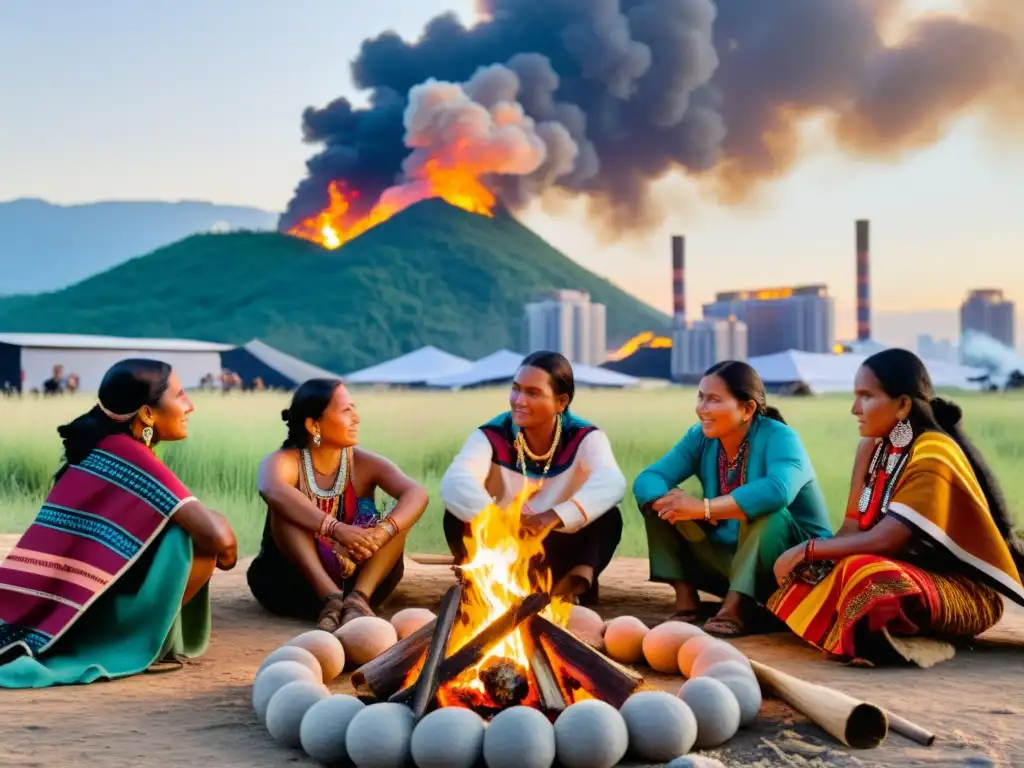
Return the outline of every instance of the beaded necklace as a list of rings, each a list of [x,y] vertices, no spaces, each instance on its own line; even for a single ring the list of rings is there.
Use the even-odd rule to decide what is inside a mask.
[[[523,431],[517,432],[514,442],[517,453],[517,462],[522,472],[524,479],[529,480],[526,465],[526,456],[535,462],[547,461],[541,473],[541,478],[545,477],[549,471],[553,462],[556,449],[560,442],[562,427],[562,419],[559,415],[556,424],[553,441],[548,451],[542,455],[536,455],[528,447]]]
[[[858,501],[858,510],[861,515],[865,514],[869,509],[883,461],[887,453],[888,441],[882,441],[876,448],[869,465],[867,480]],[[878,515],[879,519],[884,516],[887,512],[894,489],[908,462],[911,452],[908,447],[899,456],[885,480]]]
[[[301,452],[306,479],[306,483],[310,491],[320,499],[335,499],[342,493],[347,479],[348,471],[347,451],[343,450],[339,467],[335,481],[332,487],[326,491],[317,484],[310,451],[304,447]]]

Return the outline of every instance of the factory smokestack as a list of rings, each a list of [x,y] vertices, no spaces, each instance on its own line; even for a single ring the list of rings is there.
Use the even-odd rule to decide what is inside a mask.
[[[685,240],[683,236],[675,235],[672,238],[672,275],[673,297],[673,319],[675,327],[682,327],[686,325],[685,278]]]
[[[861,219],[856,221],[856,258],[857,280],[857,339],[862,342],[871,339],[871,315],[869,262],[870,258],[869,229],[870,220]]]

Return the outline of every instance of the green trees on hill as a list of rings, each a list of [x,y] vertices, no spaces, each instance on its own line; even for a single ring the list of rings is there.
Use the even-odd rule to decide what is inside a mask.
[[[0,300],[0,330],[190,338],[239,344],[255,338],[321,366],[344,373],[429,344],[475,359],[502,347],[520,348],[524,303],[555,287],[588,290],[594,301],[606,304],[609,336],[623,338],[645,329],[664,330],[669,319],[572,261],[506,214],[483,218],[432,199],[412,207],[332,253],[308,242],[275,233],[206,234],[189,237],[55,293]]]

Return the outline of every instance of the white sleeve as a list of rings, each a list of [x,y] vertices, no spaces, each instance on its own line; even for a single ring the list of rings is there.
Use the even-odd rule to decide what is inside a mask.
[[[447,510],[464,522],[469,522],[494,501],[486,489],[485,484],[492,462],[492,448],[485,434],[480,430],[474,430],[467,439],[443,476],[440,485],[440,494]]]
[[[594,431],[584,438],[579,448],[576,459],[588,473],[588,477],[571,499],[555,506],[553,510],[563,522],[562,532],[571,533],[578,531],[623,501],[626,489],[626,480],[617,463],[607,436],[601,431]]]

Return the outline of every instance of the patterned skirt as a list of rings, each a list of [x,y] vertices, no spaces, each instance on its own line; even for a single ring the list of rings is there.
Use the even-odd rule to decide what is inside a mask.
[[[1002,599],[995,590],[961,575],[932,573],[906,563],[871,555],[858,555],[842,559],[820,583],[813,585],[798,580],[789,582],[769,599],[767,607],[804,640],[827,653],[852,660],[883,661],[893,657],[885,636],[930,636],[945,640],[970,639],[989,629],[1001,618],[1004,606]]]

